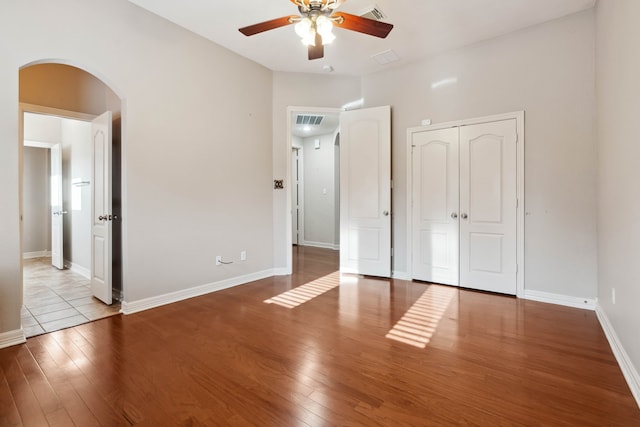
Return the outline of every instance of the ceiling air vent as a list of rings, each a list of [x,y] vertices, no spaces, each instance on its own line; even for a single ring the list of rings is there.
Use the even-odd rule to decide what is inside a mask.
[[[383,65],[398,61],[400,59],[398,55],[394,51],[390,49],[379,53],[372,56],[372,57],[375,61],[381,65]]]
[[[296,125],[308,125],[317,126],[321,124],[324,118],[324,116],[314,115],[297,115],[296,120]]]
[[[374,5],[375,6],[370,6],[362,11],[360,12],[359,16],[370,19],[378,21],[384,19],[386,16],[378,7]]]

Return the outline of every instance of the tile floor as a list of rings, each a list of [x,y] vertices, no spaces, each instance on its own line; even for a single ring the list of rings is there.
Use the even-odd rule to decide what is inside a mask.
[[[26,337],[32,337],[46,332],[50,332],[89,322],[90,321],[118,314],[120,310],[120,303],[117,302],[109,306],[92,297],[89,280],[82,276],[67,269],[59,270],[51,266],[51,257],[46,257],[24,260],[24,297],[21,315],[23,329]]]

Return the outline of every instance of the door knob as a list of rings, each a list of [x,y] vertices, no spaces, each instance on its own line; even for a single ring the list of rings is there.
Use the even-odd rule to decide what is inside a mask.
[[[462,219],[467,219],[468,217],[466,213],[462,213],[461,216]]]
[[[452,212],[454,213],[451,213],[451,217],[452,219],[456,219],[458,218],[458,214],[456,212]]]
[[[105,221],[109,218],[105,215],[105,216],[100,215],[98,218],[99,221]]]
[[[383,210],[383,215],[386,216],[390,215],[389,214],[389,212],[385,210],[384,212]]]

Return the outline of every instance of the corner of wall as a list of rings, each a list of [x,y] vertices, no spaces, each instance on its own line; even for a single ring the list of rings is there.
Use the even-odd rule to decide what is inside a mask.
[[[610,345],[613,353],[621,369],[625,379],[639,407],[640,407],[640,375],[637,369],[626,352],[604,310],[598,303],[595,310],[599,321]]]
[[[0,349],[16,345],[25,343],[26,339],[22,328],[16,330],[0,333]]]

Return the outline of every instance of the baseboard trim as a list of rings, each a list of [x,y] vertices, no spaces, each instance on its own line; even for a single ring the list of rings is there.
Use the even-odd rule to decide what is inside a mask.
[[[307,246],[334,250],[339,250],[340,246],[335,244],[330,243],[318,242],[308,241],[304,241],[299,245],[303,246]]]
[[[394,279],[410,281],[412,280],[408,272],[394,271],[392,273],[392,278]]]
[[[640,407],[640,375],[630,359],[616,333],[605,312],[598,303],[595,310],[596,314],[614,355],[622,371],[624,377],[639,407]]]
[[[218,282],[211,283],[190,288],[157,296],[129,302],[127,301],[122,301],[121,306],[121,312],[127,315],[169,304],[218,291],[273,276],[275,272],[270,269],[246,275],[223,280]]]
[[[23,252],[23,259],[29,259],[45,257],[51,256],[51,251],[49,251],[45,250],[46,251]]]
[[[73,262],[66,260],[64,262],[64,266],[73,272],[82,276],[90,280],[90,270],[86,268],[73,263]]]
[[[19,329],[11,331],[0,333],[0,349],[8,347],[25,343],[26,339],[24,334],[23,329]]]
[[[596,306],[596,299],[592,299],[575,297],[532,290],[525,290],[523,298],[530,300],[548,303],[589,310],[595,310]]]
[[[276,276],[283,276],[290,275],[289,271],[285,268],[274,268],[273,271],[273,275]]]

